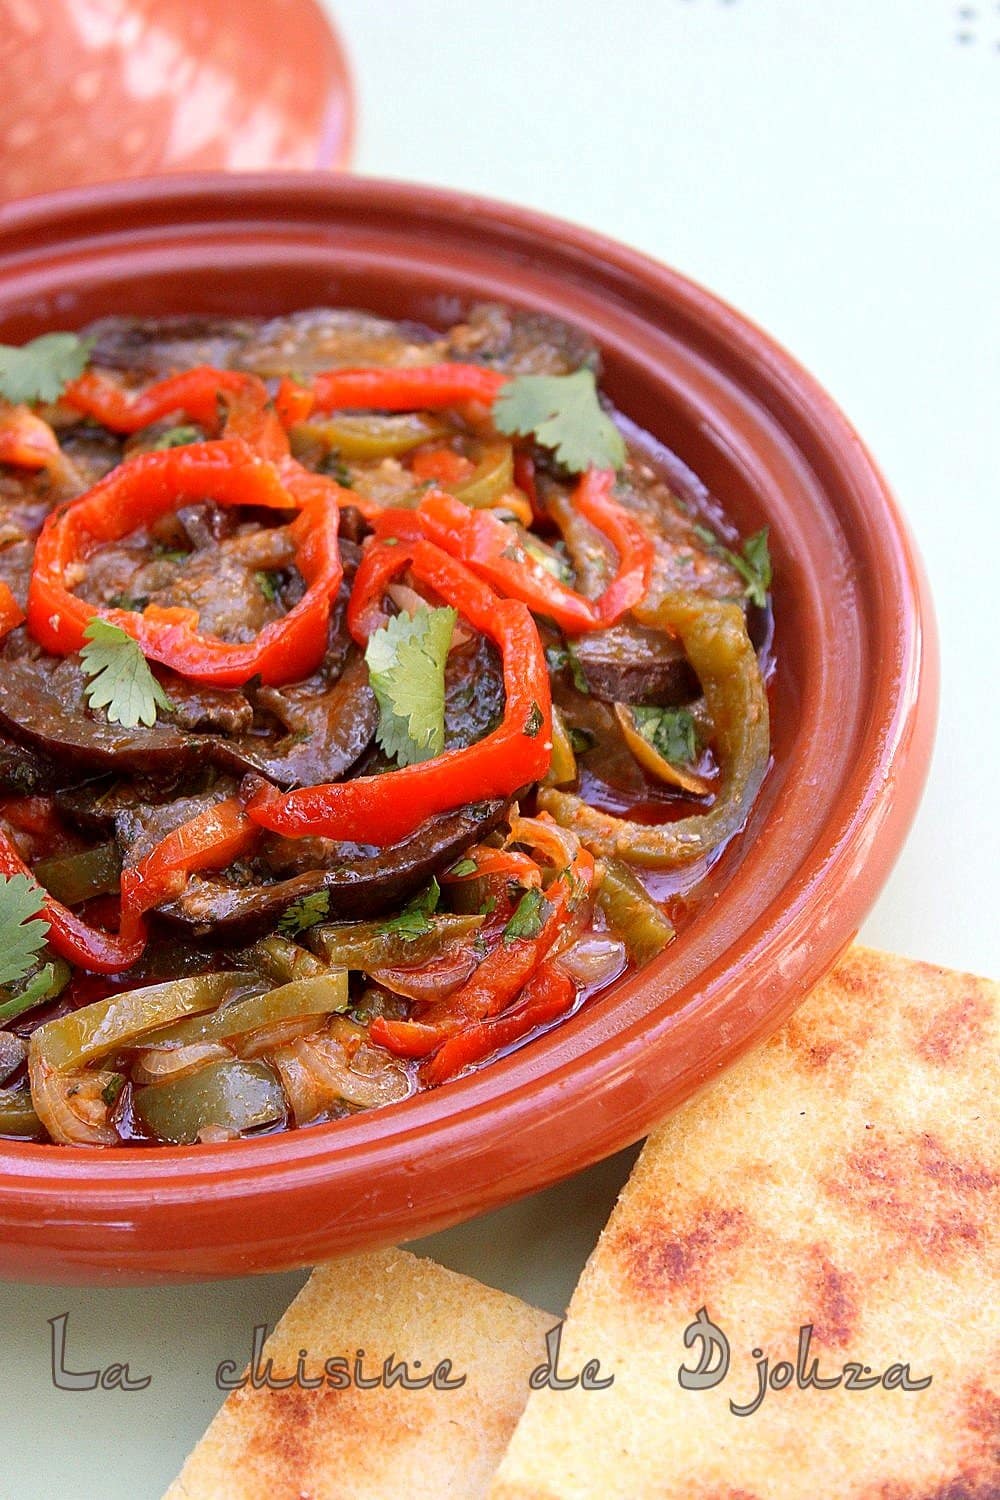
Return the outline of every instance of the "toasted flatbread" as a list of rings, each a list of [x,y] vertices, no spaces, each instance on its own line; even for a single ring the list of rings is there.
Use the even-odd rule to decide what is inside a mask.
[[[404,1251],[392,1250],[347,1258],[317,1268],[264,1347],[260,1371],[268,1357],[279,1380],[295,1373],[300,1350],[307,1350],[306,1378],[317,1379],[327,1359],[346,1358],[352,1371],[357,1350],[364,1350],[363,1377],[374,1378],[389,1355],[408,1364],[409,1378],[422,1379],[444,1360],[452,1362],[442,1379],[467,1378],[462,1388],[449,1390],[389,1388],[331,1390],[244,1388],[230,1394],[164,1500],[429,1500],[482,1498],[527,1397],[529,1373],[544,1353],[544,1336],[554,1319],[515,1299]]]
[[[1000,986],[979,979],[856,947],[782,1031],[651,1136],[575,1293],[563,1332],[560,1372],[572,1376],[594,1358],[615,1383],[605,1390],[540,1390],[529,1402],[490,1492],[491,1500],[935,1500],[983,1500],[1000,1495],[997,1209]],[[860,1382],[905,1363],[910,1383],[932,1380],[923,1388],[801,1389],[798,1374],[742,1417],[729,1406],[751,1407],[759,1389],[753,1352],[795,1366],[802,1325],[813,1325],[803,1378],[816,1357],[820,1379],[831,1379],[854,1361]],[[682,1389],[678,1371],[722,1368],[722,1343],[684,1333],[701,1311],[728,1338],[731,1365],[721,1384]]]

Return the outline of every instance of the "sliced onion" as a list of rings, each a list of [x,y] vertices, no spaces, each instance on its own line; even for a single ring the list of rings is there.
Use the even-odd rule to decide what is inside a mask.
[[[463,984],[472,974],[481,960],[470,947],[451,952],[421,967],[378,967],[369,971],[370,978],[394,993],[415,1001],[428,1003],[445,999]]]
[[[33,1050],[29,1055],[29,1076],[32,1099],[37,1115],[54,1142],[68,1145],[109,1146],[118,1144],[118,1134],[110,1123],[110,1108],[102,1096],[118,1075],[108,1071],[64,1071],[53,1067],[42,1053]]]
[[[350,1057],[343,1041],[333,1035],[314,1038],[301,1038],[273,1054],[272,1061],[278,1071],[297,1125],[307,1124],[327,1113],[339,1102],[362,1108],[373,1108],[401,1100],[411,1092],[410,1079],[401,1065],[382,1050],[362,1041]]]
[[[606,934],[588,932],[558,957],[558,967],[566,973],[582,988],[593,989],[608,984],[623,972],[627,964],[627,956],[624,943]]]
[[[144,1049],[138,1056],[133,1068],[134,1081],[140,1084],[155,1083],[186,1076],[208,1063],[223,1059],[232,1055],[226,1047],[218,1043],[199,1042],[184,1046],[167,1046]]]

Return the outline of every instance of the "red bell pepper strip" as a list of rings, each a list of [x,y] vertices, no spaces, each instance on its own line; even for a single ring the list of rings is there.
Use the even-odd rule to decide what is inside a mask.
[[[385,846],[405,837],[430,818],[468,802],[509,795],[543,775],[550,762],[552,741],[550,684],[538,631],[528,609],[513,601],[502,601],[464,566],[424,540],[392,546],[377,543],[368,550],[357,572],[348,611],[348,627],[361,646],[383,619],[383,598],[387,585],[407,568],[501,650],[506,701],[502,724],[480,742],[386,774],[358,777],[345,782],[301,788],[284,794],[262,785],[247,803],[250,816],[264,827],[290,837],[322,836]]]
[[[576,846],[555,880],[546,888],[547,915],[537,936],[513,938],[492,949],[466,984],[435,1009],[436,1013],[416,1021],[391,1021],[381,1016],[374,1019],[371,1026],[371,1039],[399,1056],[414,1057],[426,1056],[447,1040],[464,1032],[471,1026],[506,1010],[546,959],[555,943],[566,936],[567,919],[575,913],[579,916],[594,880],[594,858],[565,830],[537,826],[543,819],[512,819],[512,837],[519,841],[536,840],[549,857],[565,861],[567,849]]]
[[[26,617],[6,582],[0,581],[0,640],[4,637],[13,629],[23,623]]]
[[[438,489],[428,492],[415,510],[388,509],[371,519],[378,536],[408,539],[422,535],[460,559],[503,595],[521,600],[537,613],[548,615],[570,636],[610,626],[643,597],[648,589],[653,557],[653,544],[633,518],[609,496],[613,473],[591,470],[583,478],[576,492],[576,507],[609,538],[619,554],[619,567],[608,589],[596,600],[589,599],[552,576],[524,547],[516,530],[489,510],[472,510],[454,497]]]
[[[63,459],[56,435],[51,426],[24,405],[0,408],[0,462],[32,470],[39,470],[59,465]]]
[[[283,426],[287,429],[299,422],[307,420],[315,406],[315,395],[311,388],[303,386],[285,377],[280,382],[274,405]]]
[[[183,893],[190,874],[207,869],[222,869],[251,850],[260,838],[260,830],[247,816],[237,798],[228,798],[203,811],[167,835],[136,865],[123,869],[121,879],[121,932],[125,938],[141,934],[143,914]]]
[[[531,455],[521,450],[516,450],[514,456],[514,484],[527,498],[530,504],[535,523],[546,521],[546,516],[539,500],[535,478],[535,463]]]
[[[610,626],[643,598],[649,590],[654,554],[653,544],[636,519],[613,499],[614,471],[590,468],[581,477],[573,498],[575,508],[613,544],[618,557],[616,574],[603,594],[595,601],[603,623]]]
[[[555,620],[571,636],[595,629],[603,623],[593,603],[554,578],[536,559],[526,552],[516,530],[489,510],[473,510],[445,492],[434,490],[425,495],[415,511],[387,510],[373,522],[377,534],[382,537],[421,534],[462,561],[500,593],[509,598],[515,598]]]
[[[422,366],[346,368],[316,374],[312,383],[317,410],[368,409],[399,412],[443,409],[473,401],[490,406],[509,377],[482,366],[458,363]]]
[[[44,915],[49,924],[48,943],[59,955],[79,967],[98,973],[116,973],[132,966],[141,955],[145,944],[145,935],[140,925],[129,934],[114,934],[91,926],[45,892],[43,898]],[[0,875],[7,877],[22,874],[33,880],[32,872],[21,858],[9,837],[0,829]]]
[[[180,412],[214,431],[220,425],[218,394],[244,392],[252,382],[266,392],[258,378],[241,372],[222,370],[204,364],[168,377],[137,390],[129,390],[100,372],[89,370],[67,385],[61,399],[63,403],[92,418],[114,432],[132,433],[168,416]]]
[[[194,680],[218,686],[238,686],[258,674],[266,684],[276,685],[302,678],[316,667],[326,647],[329,612],[342,576],[337,536],[339,517],[333,482],[311,474],[287,458],[280,468],[258,457],[240,439],[225,439],[141,454],[115,469],[85,495],[49,515],[36,544],[28,601],[28,619],[32,634],[45,650],[64,655],[81,649],[87,624],[97,615],[117,625],[138,641],[145,655]],[[210,499],[225,506],[247,505],[300,511],[290,530],[297,545],[296,564],[309,587],[299,603],[245,644],[199,635],[194,611],[148,607],[143,613],[91,605],[73,593],[66,583],[95,545],[115,541],[173,511],[188,500]]]
[[[550,963],[545,963],[529,979],[516,1006],[506,1013],[486,1019],[449,1038],[422,1071],[423,1082],[431,1086],[441,1085],[467,1067],[482,1060],[499,1049],[519,1040],[538,1027],[562,1017],[570,1010],[576,999],[576,988],[570,977]]]
[[[469,862],[476,867],[457,874],[455,868],[445,871],[438,877],[441,883],[460,883],[479,878],[500,877],[506,880],[514,880],[526,888],[537,888],[541,883],[541,873],[537,865],[529,856],[514,850],[494,848],[486,844],[471,848],[459,865]]]

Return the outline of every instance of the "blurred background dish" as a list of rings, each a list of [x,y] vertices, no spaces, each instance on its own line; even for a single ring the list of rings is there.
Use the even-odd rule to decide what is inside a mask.
[[[57,188],[161,171],[339,168],[349,163],[353,133],[353,98],[345,51],[316,0],[112,0],[0,0],[0,196],[4,201]]]

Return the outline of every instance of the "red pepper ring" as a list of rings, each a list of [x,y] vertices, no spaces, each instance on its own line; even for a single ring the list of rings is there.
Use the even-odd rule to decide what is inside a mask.
[[[609,539],[619,556],[615,577],[600,597],[592,601],[553,577],[522,545],[516,529],[489,510],[472,510],[455,497],[437,489],[428,492],[415,510],[388,509],[373,518],[371,523],[379,537],[395,536],[407,539],[422,535],[464,562],[502,595],[521,600],[537,613],[548,615],[569,635],[577,635],[613,624],[648,592],[653,556],[653,544],[636,521],[610,496],[615,476],[611,471],[588,470],[579,483],[574,499],[577,510]]]
[[[51,896],[43,894],[44,917],[49,923],[48,942],[54,951],[71,963],[96,973],[116,973],[127,969],[139,959],[145,945],[145,934],[141,921],[129,935],[117,935],[91,926]],[[0,829],[0,875],[7,878],[21,873],[34,881],[33,873],[21,858],[11,840]]]
[[[489,510],[472,510],[455,497],[438,490],[428,491],[415,510],[387,509],[371,520],[377,536],[410,539],[421,535],[459,559],[501,594],[521,601],[537,613],[549,616],[566,632],[574,636],[603,626],[604,622],[593,602],[550,575],[537,560],[527,554],[515,529]]]
[[[616,574],[606,590],[595,602],[603,625],[611,625],[647,595],[650,586],[654,556],[652,541],[634,517],[613,499],[614,471],[590,468],[584,473],[574,494],[573,503],[581,515],[610,540],[618,556]]]
[[[552,740],[550,686],[543,652],[536,625],[524,604],[500,599],[462,564],[425,540],[392,546],[376,542],[366,553],[358,570],[348,610],[348,627],[362,646],[384,618],[383,598],[387,585],[407,568],[479,631],[497,643],[502,657],[506,701],[502,725],[477,743],[389,773],[280,793],[271,786],[261,786],[246,804],[250,816],[264,827],[288,837],[322,836],[340,840],[355,840],[382,847],[404,838],[431,817],[470,802],[509,795],[545,774],[551,758]]]
[[[36,544],[28,601],[28,626],[42,648],[59,655],[81,650],[87,624],[97,615],[121,627],[137,641],[146,656],[195,681],[221,686],[239,686],[257,674],[271,686],[308,676],[325,651],[330,607],[342,577],[338,540],[339,513],[332,484],[285,460],[280,468],[259,458],[240,439],[226,439],[142,454],[115,469],[83,496],[49,515]],[[66,583],[96,544],[115,541],[171,512],[188,501],[205,499],[227,506],[242,505],[300,511],[290,530],[297,545],[296,564],[309,587],[300,602],[247,643],[226,642],[197,633],[194,611],[148,608],[143,613],[95,606],[78,597]]]

